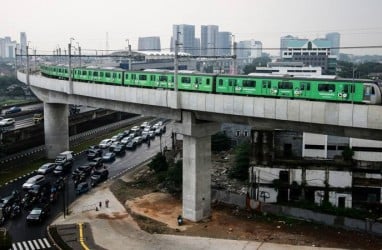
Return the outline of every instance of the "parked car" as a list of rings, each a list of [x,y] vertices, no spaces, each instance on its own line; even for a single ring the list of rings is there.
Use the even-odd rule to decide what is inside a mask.
[[[26,218],[26,220],[27,224],[31,224],[40,223],[48,216],[50,210],[49,205],[43,204],[41,206],[37,206],[33,208]]]
[[[0,121],[0,126],[10,126],[15,124],[15,119],[13,118],[5,118],[1,120]]]
[[[110,139],[106,139],[102,140],[99,144],[99,147],[102,149],[108,148],[112,143],[112,140]]]
[[[126,149],[129,150],[135,150],[136,148],[136,142],[135,141],[131,141],[126,145]]]
[[[74,156],[73,151],[65,151],[61,153],[56,157],[55,162],[56,164],[63,165],[65,169],[70,168],[73,166],[74,160]]]
[[[141,131],[140,127],[139,126],[135,126],[129,130],[134,133],[135,133],[136,137],[138,135],[140,135]]]
[[[71,165],[66,165],[58,164],[53,171],[54,175],[61,176],[59,175],[64,175],[70,172],[70,171],[72,167]]]
[[[108,176],[109,173],[107,169],[102,169],[94,171],[92,175],[91,176],[91,186],[95,186],[100,183],[106,180],[107,180]]]
[[[114,135],[111,139],[112,142],[115,143],[113,142],[118,142],[124,137],[122,135],[118,134],[119,135]]]
[[[90,187],[89,189],[89,184],[86,182],[81,182],[81,184],[80,182],[76,188],[76,194],[79,195],[80,195],[89,191]]]
[[[47,174],[51,172],[55,169],[56,165],[56,163],[46,163],[42,165],[37,171],[38,174],[42,174],[43,175]]]
[[[111,162],[115,160],[115,158],[116,154],[113,152],[110,152],[106,153],[106,154],[102,156],[102,161],[105,162]]]
[[[45,181],[45,176],[43,175],[36,175],[32,177],[31,177],[22,185],[22,189],[25,190],[30,190],[28,189],[32,188],[32,186],[40,183]]]
[[[9,110],[8,110],[4,113],[6,114],[10,114],[17,113],[22,111],[20,107],[16,106],[11,107]]]
[[[87,153],[87,159],[90,160],[91,160],[97,157],[101,157],[102,155],[102,149],[89,149]]]

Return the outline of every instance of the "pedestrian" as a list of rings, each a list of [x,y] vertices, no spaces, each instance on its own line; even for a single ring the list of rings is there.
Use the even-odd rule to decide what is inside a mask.
[[[99,202],[99,207],[102,208],[102,201]]]
[[[108,198],[107,200],[106,198],[105,203],[106,208],[108,208],[109,202]]]

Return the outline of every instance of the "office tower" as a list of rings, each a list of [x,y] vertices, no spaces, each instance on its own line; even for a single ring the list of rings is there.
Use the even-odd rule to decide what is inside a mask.
[[[160,41],[160,37],[154,36],[152,37],[139,37],[138,42],[138,50],[141,51],[160,51],[161,49]]]
[[[200,52],[198,52],[196,47],[195,46],[195,26],[193,25],[182,24],[180,25],[173,25],[173,34],[172,38],[173,42],[174,45],[172,47],[176,46],[175,45],[175,41],[178,40],[178,44],[179,52],[183,52],[188,53],[192,55],[196,55]]]
[[[26,33],[24,32],[20,32],[20,47],[22,51],[23,56],[24,55],[26,54],[27,38]]]
[[[334,32],[326,34],[326,39],[330,41],[331,43],[331,55],[333,55],[338,56],[340,52],[340,33],[336,32]]]
[[[201,28],[201,54],[205,56],[215,56],[217,55],[217,51],[216,51],[218,47],[217,42],[218,38],[219,26],[215,25],[202,25]]]

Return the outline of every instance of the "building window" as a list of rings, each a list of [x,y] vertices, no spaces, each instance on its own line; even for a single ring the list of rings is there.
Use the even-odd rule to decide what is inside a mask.
[[[240,130],[237,130],[236,133],[236,137],[239,137],[240,135]]]
[[[244,136],[247,137],[248,137],[248,131],[244,131]]]

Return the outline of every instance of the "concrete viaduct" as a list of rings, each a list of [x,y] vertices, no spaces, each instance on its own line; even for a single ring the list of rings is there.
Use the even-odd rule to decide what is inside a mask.
[[[334,103],[300,100],[280,99],[187,92],[178,92],[170,90],[140,88],[80,82],[72,82],[44,77],[40,75],[29,75],[18,71],[17,78],[28,85],[37,97],[44,102],[44,114],[45,142],[48,158],[53,158],[59,153],[69,149],[68,110],[68,104],[84,105],[89,106],[171,119],[176,121],[176,132],[183,134],[183,217],[196,222],[210,216],[211,191],[210,187],[211,183],[210,169],[211,165],[211,135],[219,130],[221,122],[248,124],[254,128],[267,130],[280,129],[318,133],[366,139],[382,140],[382,106]]]

